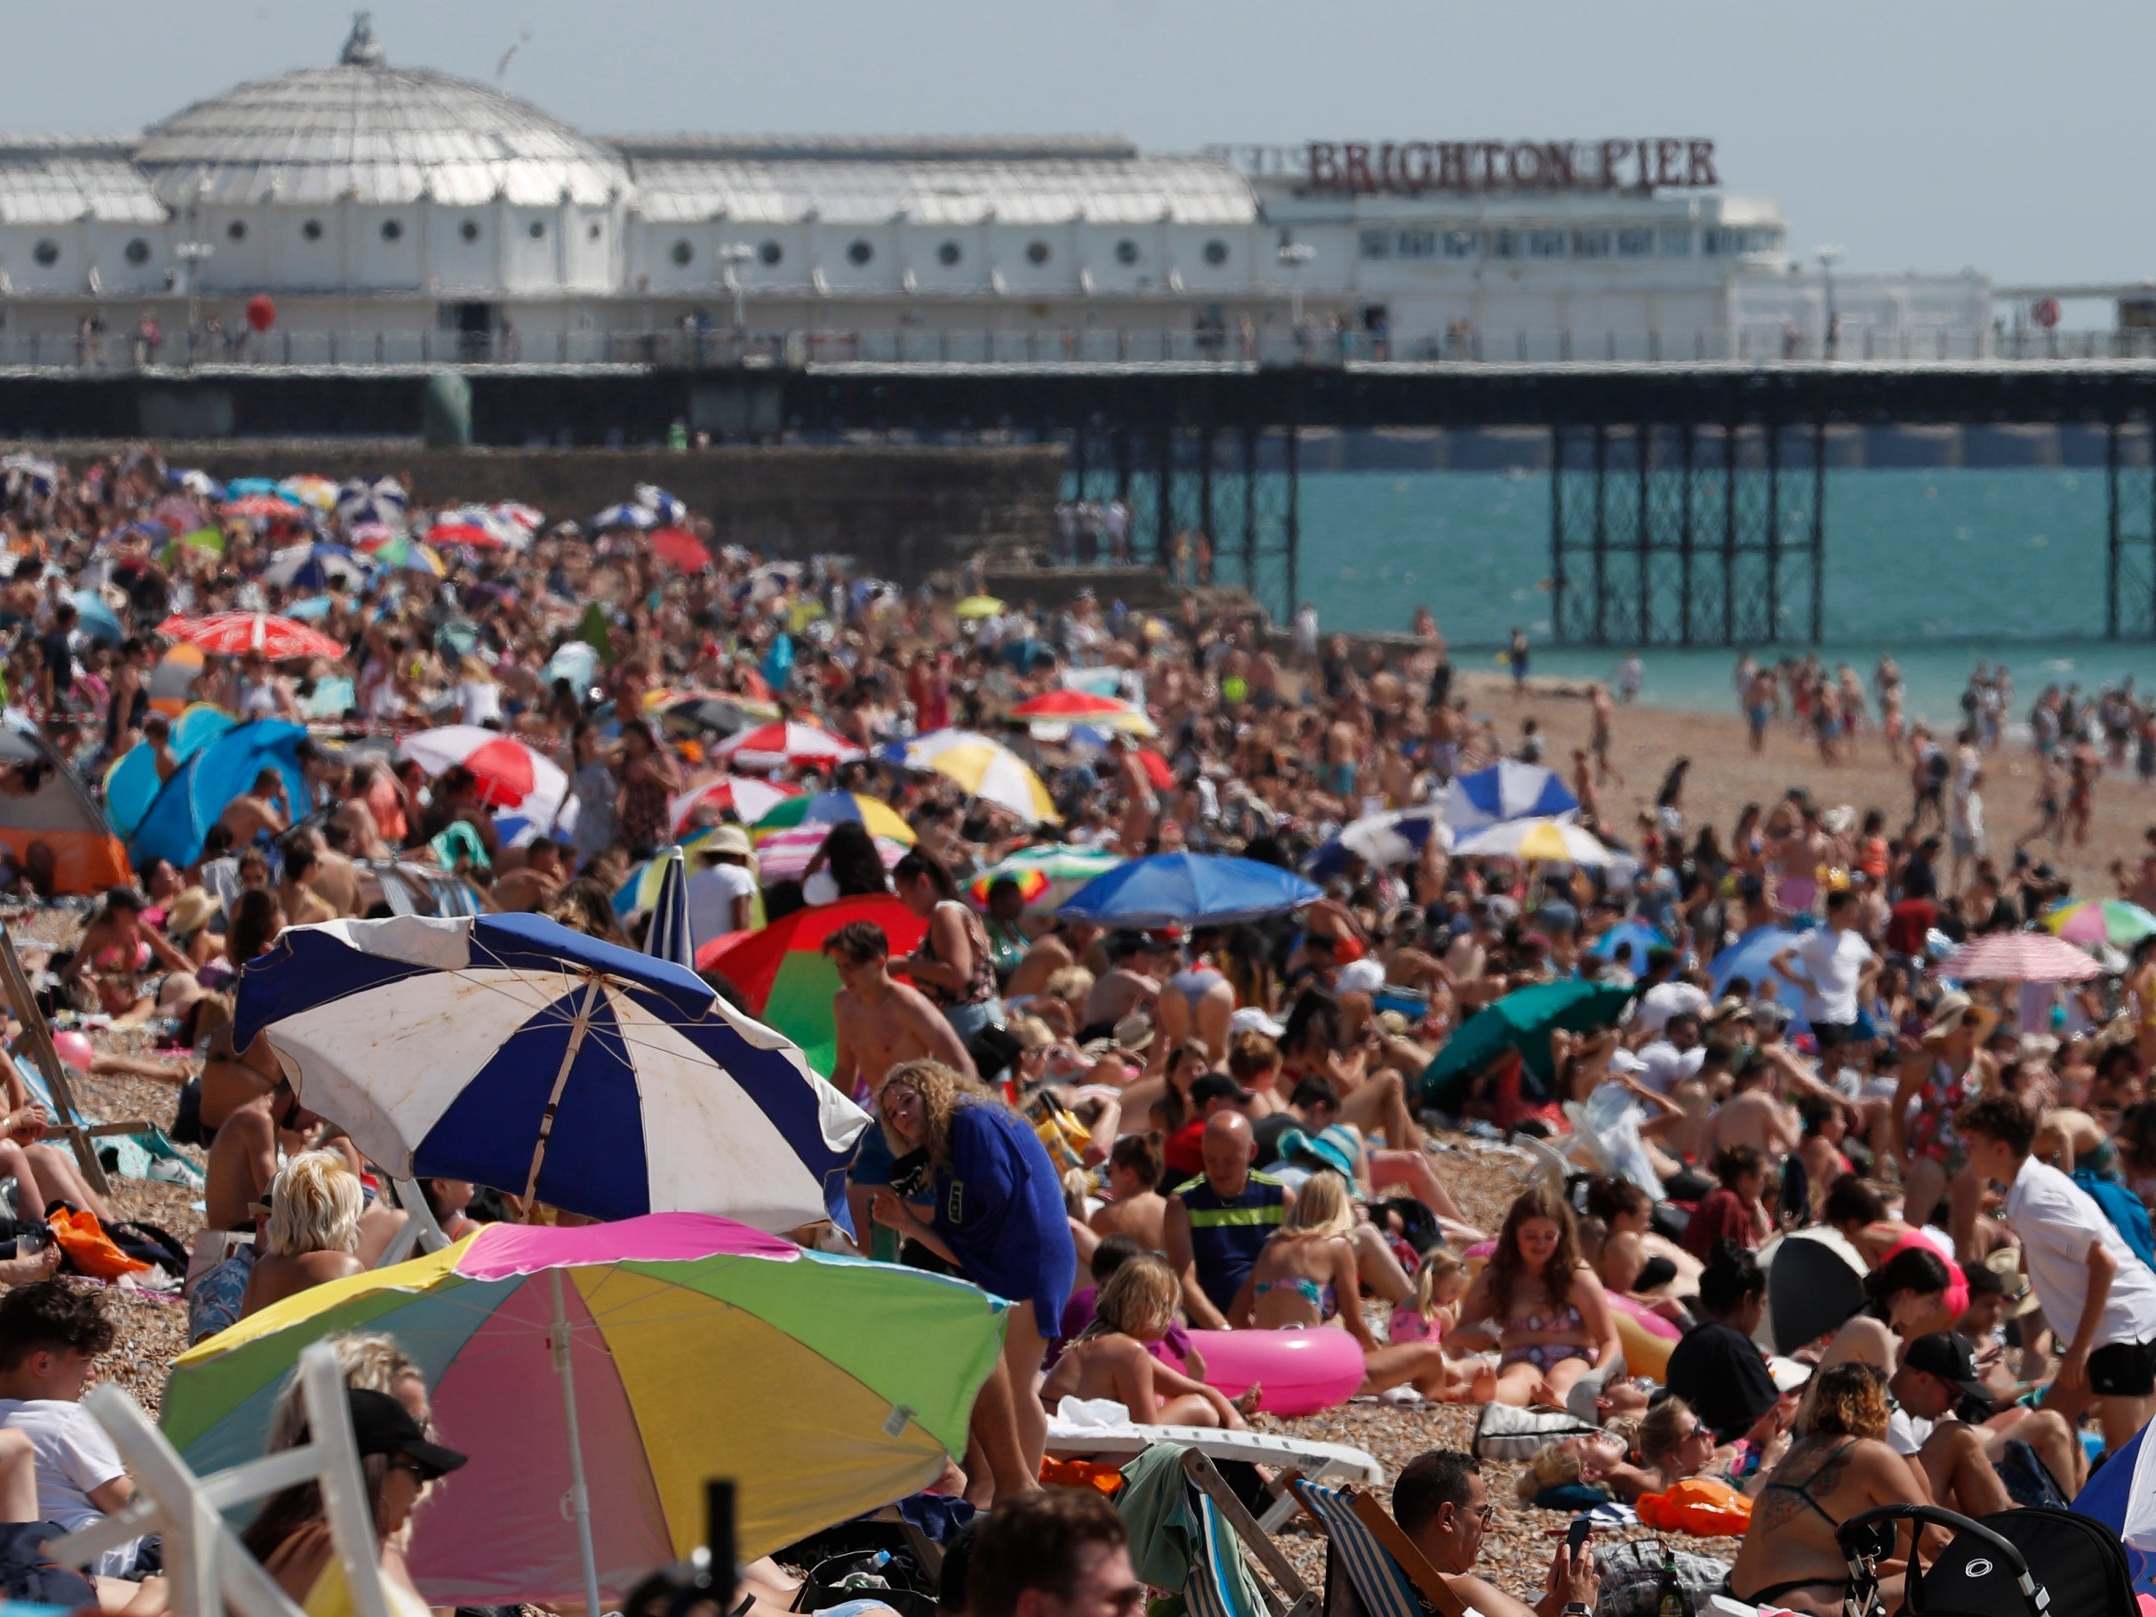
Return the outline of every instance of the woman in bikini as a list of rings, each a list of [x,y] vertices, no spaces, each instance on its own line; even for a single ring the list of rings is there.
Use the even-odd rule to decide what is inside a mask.
[[[1501,1356],[1495,1402],[1562,1408],[1571,1385],[1590,1372],[1603,1375],[1621,1359],[1621,1347],[1603,1286],[1583,1258],[1571,1207],[1553,1188],[1538,1184],[1518,1195],[1508,1213],[1489,1264],[1477,1279],[1462,1307],[1462,1326],[1485,1320],[1496,1325]]]
[[[1006,1017],[997,993],[991,946],[979,917],[960,897],[957,884],[940,861],[917,848],[904,855],[892,872],[893,885],[900,899],[929,925],[916,952],[891,962],[891,971],[908,977],[942,1012],[962,1040],[969,1042],[990,1026],[1003,1027]]]
[[[1890,1412],[1884,1378],[1870,1365],[1850,1362],[1822,1371],[1815,1382],[1809,1421],[1758,1491],[1749,1527],[1729,1579],[1729,1590],[1737,1599],[1760,1606],[1778,1605],[1810,1617],[1840,1617],[1848,1584],[1847,1565],[1835,1538],[1840,1523],[1876,1506],[1931,1502],[1924,1476],[1913,1461],[1896,1454],[1885,1440]],[[1886,1609],[1897,1609],[1903,1596],[1904,1562],[1889,1562],[1879,1585]]]
[[[1426,1398],[1457,1402],[1490,1394],[1486,1375],[1478,1391],[1474,1363],[1454,1364],[1435,1340],[1380,1343],[1364,1318],[1357,1256],[1351,1238],[1357,1224],[1347,1182],[1340,1174],[1327,1168],[1312,1175],[1299,1191],[1278,1232],[1266,1243],[1228,1314],[1231,1325],[1239,1328],[1290,1329],[1337,1323],[1356,1339],[1364,1354],[1367,1375],[1359,1390],[1364,1396],[1407,1383]]]

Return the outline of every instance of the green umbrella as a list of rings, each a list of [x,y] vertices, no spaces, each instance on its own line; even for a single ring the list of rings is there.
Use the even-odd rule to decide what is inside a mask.
[[[1574,978],[1533,986],[1508,994],[1472,1016],[1456,1030],[1421,1076],[1420,1087],[1425,1104],[1456,1112],[1468,1081],[1509,1050],[1520,1050],[1537,1099],[1544,1098],[1553,1074],[1550,1034],[1555,1029],[1581,1031],[1614,1025],[1633,996],[1632,988],[1597,984]]]

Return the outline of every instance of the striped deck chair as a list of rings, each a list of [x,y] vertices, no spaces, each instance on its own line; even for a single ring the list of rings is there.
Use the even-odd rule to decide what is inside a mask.
[[[1325,1617],[1425,1617],[1426,1608],[1442,1617],[1469,1617],[1467,1609],[1375,1497],[1347,1488],[1334,1490],[1296,1479],[1289,1484],[1299,1502],[1325,1532],[1329,1544]]]
[[[1188,1617],[1318,1617],[1318,1600],[1206,1455],[1186,1448],[1180,1463],[1192,1486],[1192,1502],[1199,1524],[1199,1542],[1183,1592]],[[1254,1572],[1248,1561],[1255,1560],[1278,1588],[1279,1594]]]

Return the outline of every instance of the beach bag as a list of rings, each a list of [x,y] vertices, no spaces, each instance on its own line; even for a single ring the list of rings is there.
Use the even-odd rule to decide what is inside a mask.
[[[1668,1550],[1661,1540],[1648,1539],[1606,1544],[1597,1541],[1592,1549],[1600,1583],[1594,1609],[1597,1617],[1655,1617]],[[1676,1549],[1674,1556],[1677,1584],[1690,1599],[1693,1611],[1709,1611],[1711,1597],[1723,1590],[1731,1564],[1716,1558]]]
[[[1025,1114],[1047,1151],[1051,1161],[1060,1173],[1085,1166],[1083,1152],[1092,1142],[1090,1131],[1070,1112],[1045,1093],[1034,1096],[1026,1105]]]
[[[1706,1477],[1680,1480],[1664,1493],[1643,1495],[1634,1505],[1642,1525],[1664,1531],[1679,1531],[1706,1537],[1743,1535],[1751,1523],[1752,1501],[1727,1483]]]
[[[1513,1406],[1493,1403],[1483,1407],[1470,1445],[1472,1454],[1479,1459],[1525,1460],[1532,1457],[1548,1443],[1575,1436],[1598,1435],[1601,1429],[1564,1411],[1533,1411]]]
[[[92,1278],[110,1280],[146,1271],[153,1265],[128,1256],[104,1229],[94,1214],[62,1204],[47,1221],[70,1271]],[[183,1258],[177,1272],[184,1273],[186,1264]]]
[[[31,1603],[66,1609],[96,1608],[97,1596],[91,1585],[77,1572],[58,1563],[46,1552],[49,1541],[62,1537],[67,1530],[55,1522],[0,1524],[0,1591],[9,1601]]]
[[[158,1226],[142,1221],[124,1221],[108,1226],[105,1232],[113,1244],[127,1257],[149,1266],[164,1269],[176,1278],[184,1277],[189,1266],[188,1252],[171,1233]]]

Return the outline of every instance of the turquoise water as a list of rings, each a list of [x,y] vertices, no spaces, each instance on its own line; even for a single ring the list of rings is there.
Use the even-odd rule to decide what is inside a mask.
[[[2003,660],[2012,669],[2018,709],[2047,681],[2079,681],[2085,688],[2133,673],[2139,685],[2156,684],[2156,644],[2103,641],[2106,487],[2101,470],[1867,471],[1828,474],[1823,659],[1851,662],[1866,679],[1881,650],[1892,650],[1906,677],[1911,716],[1951,721],[1960,690],[1975,662]],[[1429,605],[1465,667],[1486,660],[1517,623],[1531,634],[1535,672],[1606,678],[1625,649],[1564,649],[1550,645],[1550,478],[1490,473],[1324,473],[1302,479],[1302,588],[1327,630],[1406,631],[1418,605]],[[1670,707],[1731,708],[1734,650],[1644,650],[1645,700]],[[2124,480],[2123,527],[2149,533],[2148,475]],[[1801,582],[1784,604],[1784,633],[1801,637],[1806,606]]]

